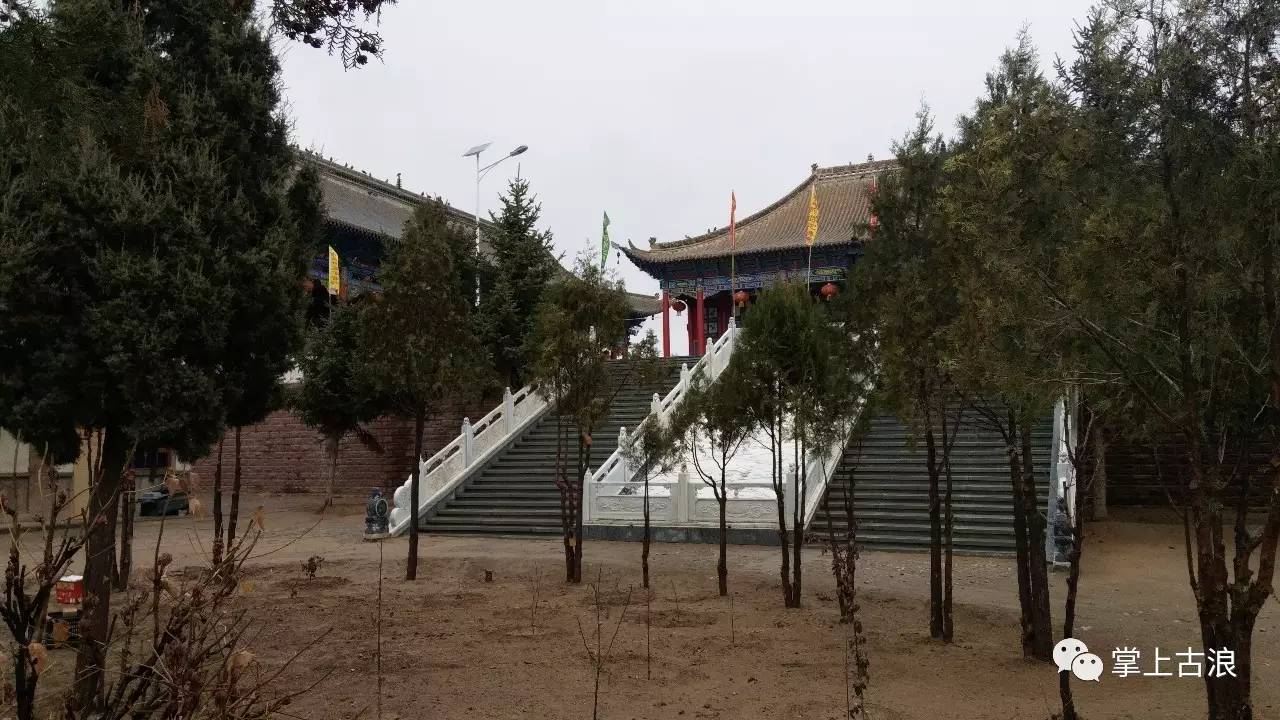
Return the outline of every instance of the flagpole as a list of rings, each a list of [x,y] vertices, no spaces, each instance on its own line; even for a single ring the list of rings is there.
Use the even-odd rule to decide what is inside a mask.
[[[736,222],[735,218],[736,210],[736,195],[731,190],[731,206],[730,229],[731,253],[731,285],[730,289],[731,317],[736,320],[738,317],[738,304],[736,300]]]

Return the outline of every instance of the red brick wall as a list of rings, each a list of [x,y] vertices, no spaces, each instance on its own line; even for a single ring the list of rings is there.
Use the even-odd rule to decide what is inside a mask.
[[[328,468],[321,435],[303,424],[291,411],[283,410],[271,414],[262,423],[244,428],[241,433],[242,480],[244,487],[253,490],[320,493],[324,491]],[[364,494],[374,487],[392,490],[407,478],[412,468],[413,440],[413,421],[394,417],[385,417],[372,422],[368,428],[382,447],[382,454],[374,453],[353,437],[344,438],[340,446],[336,486],[339,493]],[[424,455],[428,457],[459,434],[462,418],[467,415],[475,421],[500,401],[496,399],[468,406],[462,403],[449,403],[428,420],[424,435]],[[209,456],[193,463],[206,489],[214,477],[217,449]],[[224,487],[229,484],[233,459],[234,431],[229,429],[223,441]]]

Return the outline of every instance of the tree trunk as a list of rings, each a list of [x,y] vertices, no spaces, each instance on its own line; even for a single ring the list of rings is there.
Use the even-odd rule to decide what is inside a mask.
[[[574,558],[573,533],[574,521],[572,515],[572,492],[567,475],[567,454],[565,450],[565,442],[563,419],[557,412],[556,424],[557,434],[557,445],[555,467],[555,475],[558,488],[560,493],[562,536],[566,569],[565,579],[567,583],[573,583]]]
[[[942,610],[942,640],[947,643],[952,643],[954,636],[953,607],[953,534],[954,524],[953,501],[953,476],[950,462],[955,440],[955,436],[958,432],[960,420],[957,416],[956,428],[948,435],[945,408],[942,414],[943,448],[942,464],[945,475],[945,492],[943,500],[943,517],[942,540],[944,549],[943,566]]]
[[[720,474],[720,484],[718,501],[719,523],[719,550],[717,568],[719,596],[723,597],[728,595],[727,571],[727,517],[726,470],[727,460],[721,463]]]
[[[242,482],[241,447],[241,427],[235,427],[233,480],[226,532],[226,547],[231,548],[236,540],[240,494]]]
[[[30,658],[28,644],[18,643],[13,653],[14,667],[16,714],[17,720],[35,720],[36,681],[38,677],[31,673]]]
[[[1027,520],[1024,510],[1023,495],[1021,452],[1017,440],[1017,426],[1011,413],[1008,418],[1006,442],[1012,491],[1012,510],[1016,551],[1015,556],[1020,612],[1021,643],[1024,657],[1034,657],[1034,633],[1032,621]]]
[[[792,571],[791,596],[792,604],[788,607],[797,608],[801,607],[802,591],[802,556],[804,528],[805,502],[807,487],[807,466],[804,442],[793,438],[793,458],[795,462],[794,481],[794,496],[792,526],[793,539],[792,544]]]
[[[79,709],[96,706],[103,686],[103,674],[111,613],[110,580],[114,564],[113,553],[120,495],[120,480],[128,458],[129,442],[120,429],[107,428],[100,461],[101,471],[90,492],[88,514],[89,519],[84,554],[84,600],[80,628],[81,637],[75,671],[75,701]]]
[[[1106,519],[1108,514],[1107,501],[1107,477],[1106,450],[1106,440],[1101,426],[1096,424],[1092,427],[1093,441],[1094,467],[1092,481],[1092,519],[1097,520]]]
[[[644,475],[643,522],[642,552],[641,556],[642,574],[642,585],[646,590],[650,588],[649,571],[649,559],[651,536],[650,513],[649,472],[646,468]],[[674,502],[674,497],[669,501]]]
[[[1024,422],[1020,428],[1021,456],[1023,471],[1021,479],[1023,507],[1028,529],[1029,572],[1032,607],[1032,625],[1034,634],[1033,655],[1036,659],[1048,662],[1052,660],[1053,635],[1051,618],[1046,547],[1046,518],[1038,509],[1031,441],[1031,422]]]
[[[122,476],[122,496],[117,564],[119,569],[115,574],[114,589],[118,591],[126,590],[132,570],[132,546],[136,505],[136,475],[127,471]],[[149,475],[149,485],[154,485],[155,471],[153,453]]]
[[[425,424],[425,410],[419,409],[415,414],[415,427],[414,434],[415,446],[411,479],[409,539],[406,579],[410,581],[416,580],[419,554],[419,527],[420,479],[424,428]]]
[[[928,478],[928,493],[930,536],[930,633],[932,638],[939,639],[943,637],[942,537],[940,483],[940,469],[938,463],[936,441],[933,433],[931,412],[925,411],[925,422],[926,462]]]
[[[213,485],[213,510],[214,536],[212,546],[212,562],[215,567],[221,564],[223,552],[223,522],[222,499],[223,457],[224,440],[220,439],[218,444],[217,459],[215,467]]]
[[[576,489],[573,498],[575,512],[574,541],[573,576],[572,583],[581,584],[583,576],[583,556],[585,476],[589,466],[592,444],[587,441],[579,427],[578,449],[579,461],[576,476],[570,486]]]
[[[781,565],[780,569],[785,607],[793,607],[790,565],[790,545],[785,508],[785,492],[783,462],[785,448],[782,438],[782,421],[778,418],[771,418],[771,474],[774,487],[778,520],[778,529],[781,552]]]
[[[326,453],[329,467],[327,473],[325,496],[319,511],[323,512],[333,506],[336,487],[336,480],[341,438],[332,436],[325,439]]]
[[[1063,631],[1063,639],[1074,637],[1074,624],[1077,601],[1084,538],[1083,531],[1083,513],[1080,504],[1082,498],[1077,497],[1076,509],[1072,519],[1071,549],[1068,556],[1069,569],[1067,580],[1067,592],[1064,612]],[[1079,720],[1075,707],[1070,682],[1072,672],[1062,670],[1059,674],[1059,689],[1062,706],[1062,720]],[[1081,474],[1077,468],[1077,478]]]

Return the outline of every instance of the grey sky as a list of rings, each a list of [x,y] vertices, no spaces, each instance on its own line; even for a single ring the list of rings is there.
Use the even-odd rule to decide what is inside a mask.
[[[522,143],[531,150],[488,174],[482,187],[482,213],[493,208],[518,162],[543,204],[543,219],[568,259],[588,246],[598,249],[602,210],[612,218],[611,235],[616,242],[676,239],[727,224],[729,191],[736,190],[740,218],[772,202],[804,179],[811,163],[829,165],[888,156],[891,141],[907,130],[922,99],[928,102],[947,135],[983,88],[984,75],[1023,25],[1027,25],[1047,67],[1055,55],[1070,55],[1071,31],[1090,5],[1086,0],[995,0],[896,2],[648,0],[644,2],[472,0],[468,2],[402,0],[382,14],[385,60],[345,73],[337,59],[300,46],[283,45],[286,94],[300,144],[388,180],[402,172],[405,187],[437,195],[470,212],[474,204],[474,164],[460,155],[471,145],[493,140],[486,162]],[[654,293],[658,285],[623,258],[618,266],[632,291]],[[673,321],[673,351],[684,352],[683,319]]]

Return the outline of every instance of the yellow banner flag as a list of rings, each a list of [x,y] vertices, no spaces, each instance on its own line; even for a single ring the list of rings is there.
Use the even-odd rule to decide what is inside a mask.
[[[819,207],[816,195],[816,180],[811,186],[806,233],[806,244],[812,246],[818,233],[819,221]]]
[[[331,246],[328,247],[328,290],[331,295],[338,295],[340,288],[340,269],[339,256],[336,250]]]

